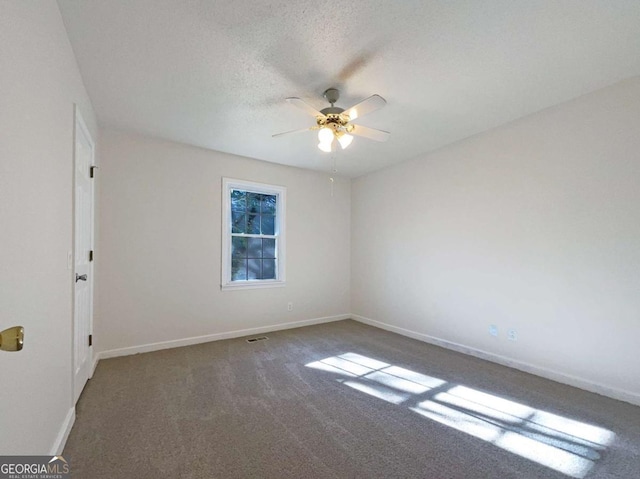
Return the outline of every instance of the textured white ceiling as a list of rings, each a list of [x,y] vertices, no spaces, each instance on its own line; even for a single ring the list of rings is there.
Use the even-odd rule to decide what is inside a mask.
[[[102,124],[221,151],[299,167],[330,172],[335,161],[339,174],[356,176],[399,162],[640,73],[640,0],[519,1],[430,1],[420,0],[350,1],[144,0],[59,0],[60,9],[90,97]],[[313,125],[315,120],[284,102],[285,97],[299,96],[319,109],[328,106],[320,95],[332,85],[343,91],[338,106],[346,107],[376,92],[388,100],[388,106],[363,118],[358,122],[393,133],[387,144],[356,138],[349,149],[330,154],[320,152],[313,132],[273,139],[272,134]]]

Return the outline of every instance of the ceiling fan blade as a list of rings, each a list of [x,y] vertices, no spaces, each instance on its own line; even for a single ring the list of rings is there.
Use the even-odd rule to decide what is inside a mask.
[[[380,96],[375,94],[366,99],[342,112],[349,116],[350,120],[354,120],[374,111],[381,108],[386,105],[386,100]]]
[[[311,115],[315,117],[320,116],[324,116],[322,113],[301,99],[296,97],[290,97],[285,100],[290,104],[295,106]]]
[[[307,131],[310,131],[316,128],[312,127],[309,127],[311,128],[307,128],[289,131],[276,134],[272,135],[273,138],[291,134],[299,133]]]
[[[352,135],[364,137],[370,139],[381,142],[387,141],[390,135],[390,133],[386,131],[371,128],[358,125],[352,125],[353,129],[349,133]]]

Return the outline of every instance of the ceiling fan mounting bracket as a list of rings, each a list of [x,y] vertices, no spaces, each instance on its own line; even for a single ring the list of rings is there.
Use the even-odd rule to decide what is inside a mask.
[[[324,91],[323,96],[332,106],[337,102],[340,96],[340,93],[338,89],[332,87]]]

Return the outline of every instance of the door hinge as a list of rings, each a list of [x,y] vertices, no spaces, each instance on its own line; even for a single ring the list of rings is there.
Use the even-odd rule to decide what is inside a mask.
[[[94,252],[95,251],[91,250],[89,252],[89,260],[90,262],[93,261],[94,257]]]
[[[91,333],[88,337],[88,344],[91,348],[92,344],[92,335]]]
[[[95,176],[95,170],[99,167],[95,166],[90,166],[90,172],[89,170],[90,176],[89,174],[90,178],[94,178]]]

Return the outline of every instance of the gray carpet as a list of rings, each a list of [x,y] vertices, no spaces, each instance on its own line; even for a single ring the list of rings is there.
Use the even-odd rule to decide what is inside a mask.
[[[327,324],[271,333],[268,340],[249,344],[242,338],[100,361],[78,404],[76,421],[64,451],[74,478],[365,478],[504,479],[585,477],[589,478],[640,478],[640,408],[348,320]]]

